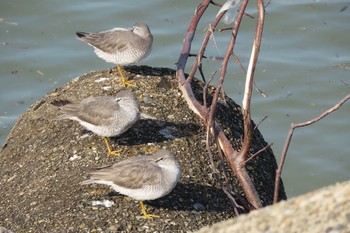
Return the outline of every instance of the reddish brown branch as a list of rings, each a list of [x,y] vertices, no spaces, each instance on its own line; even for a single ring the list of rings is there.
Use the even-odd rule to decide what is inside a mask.
[[[203,107],[195,98],[192,90],[190,84],[186,83],[186,79],[184,71],[186,64],[191,48],[191,44],[195,34],[196,28],[200,19],[210,3],[211,3],[211,0],[203,0],[200,4],[196,9],[195,13],[192,18],[189,26],[185,35],[183,46],[180,56],[177,63],[177,70],[176,75],[178,79],[179,83],[179,87],[182,92],[187,103],[192,111],[193,111],[203,119],[206,117],[202,114],[206,111]]]
[[[247,5],[249,0],[244,0],[242,4],[233,26],[231,39],[225,56],[222,63],[220,71],[219,83],[214,94],[209,114],[208,113],[206,106],[201,105],[195,97],[191,85],[192,80],[201,62],[206,47],[213,31],[225,12],[222,12],[209,27],[203,41],[202,46],[197,56],[188,78],[185,78],[184,71],[188,57],[190,53],[191,45],[198,22],[211,1],[207,0],[202,0],[195,13],[191,21],[185,36],[183,48],[177,64],[177,76],[179,83],[179,87],[190,108],[203,120],[213,136],[217,138],[217,142],[219,147],[225,156],[231,168],[238,179],[248,201],[253,208],[257,209],[262,206],[261,202],[253,184],[244,166],[244,157],[239,158],[238,153],[227,138],[220,127],[215,120],[215,111],[220,91],[222,87],[228,62],[233,50],[237,33]],[[260,15],[259,20],[263,20],[262,14],[264,14],[262,2],[261,0],[258,3],[259,15]],[[256,58],[252,60],[256,62]],[[258,25],[262,24],[260,21]]]
[[[212,24],[210,24],[208,28],[205,36],[201,47],[195,61],[195,64],[193,65],[188,77],[189,82],[191,82],[197,70],[199,63],[200,65],[202,61],[202,57],[204,57],[205,48],[206,48],[209,41],[210,37],[212,34],[214,29],[220,21],[222,18],[225,12],[222,12],[215,20]]]
[[[219,79],[219,81],[214,94],[212,104],[210,108],[209,117],[209,124],[219,127],[215,121],[214,122],[216,108],[219,94],[221,90],[226,72],[229,59],[230,59],[236,40],[236,38],[240,25],[242,19],[247,5],[249,0],[245,0],[242,4],[241,8],[233,26],[230,41],[226,53],[222,62]],[[254,186],[244,166],[245,165],[239,158],[239,153],[236,152],[232,153],[225,153],[224,148],[225,147],[221,147],[232,169],[239,180],[250,204],[256,209],[262,207],[260,199]]]
[[[264,121],[266,120],[268,116],[264,116],[255,126],[253,130],[254,130],[258,129],[259,125]]]
[[[241,160],[246,160],[250,148],[251,142],[252,127],[251,126],[251,116],[250,107],[254,76],[255,69],[259,53],[262,36],[264,19],[264,6],[262,0],[258,0],[258,18],[256,30],[253,47],[247,71],[246,77],[246,81],[244,97],[243,99],[242,110],[244,122],[244,143],[240,152],[240,156],[242,156]]]
[[[244,163],[246,164],[247,163],[262,152],[269,148],[274,144],[272,143],[269,144],[258,151],[252,155],[251,154],[251,158],[250,156]]]
[[[207,125],[206,144],[206,148],[208,152],[211,165],[213,172],[217,181],[220,185],[221,188],[229,198],[233,206],[233,209],[236,217],[237,216],[239,215],[238,208],[238,207],[241,208],[243,207],[237,204],[239,203],[237,203],[232,195],[232,190],[227,188],[226,188],[221,179],[218,171],[216,168],[210,146],[211,136],[210,138],[211,132],[210,134],[212,126],[209,124]],[[227,183],[228,179],[226,172],[225,174],[225,170],[224,166],[222,167],[224,170],[224,176]]]
[[[233,51],[232,54],[232,55],[235,60],[243,71],[245,74],[246,72],[246,70],[240,60]]]
[[[349,94],[346,96],[335,105],[331,108],[327,110],[317,117],[305,122],[299,123],[296,124],[292,123],[282,151],[280,162],[278,168],[276,172],[275,182],[274,197],[274,202],[275,204],[278,200],[278,193],[281,176],[282,171],[286,157],[286,156],[294,130],[299,127],[303,127],[308,126],[316,122],[317,122],[329,114],[335,111],[340,108],[340,106],[344,104],[346,101],[350,99],[350,94]]]

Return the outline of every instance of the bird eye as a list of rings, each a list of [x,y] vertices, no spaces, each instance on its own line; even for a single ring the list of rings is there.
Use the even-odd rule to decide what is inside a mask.
[[[162,156],[161,158],[157,159],[156,162],[158,162],[164,159]]]

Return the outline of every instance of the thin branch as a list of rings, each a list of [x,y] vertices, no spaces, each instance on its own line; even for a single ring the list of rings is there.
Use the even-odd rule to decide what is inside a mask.
[[[203,63],[199,64],[198,69],[202,78],[203,82],[206,83],[206,81],[204,73],[202,68],[202,64]]]
[[[262,152],[269,148],[274,144],[272,143],[269,144],[261,149],[255,153],[244,162],[245,165],[247,163],[256,156],[260,154]]]
[[[268,7],[271,2],[271,0],[270,0],[265,4],[265,8]]]
[[[253,47],[251,54],[246,76],[246,80],[245,89],[244,95],[242,103],[242,111],[244,122],[244,142],[240,154],[242,158],[240,158],[241,161],[246,159],[250,148],[251,142],[251,135],[252,131],[251,124],[251,116],[250,107],[253,85],[255,68],[257,63],[262,37],[263,28],[264,20],[264,5],[262,0],[258,0],[258,18],[256,30]]]
[[[230,58],[235,44],[236,38],[242,17],[245,9],[247,5],[248,1],[244,1],[241,7],[241,10],[238,15],[234,25],[232,29],[232,33],[228,47],[226,53],[222,62],[218,84],[215,91],[210,109],[208,118],[209,118],[208,124],[214,126],[218,127],[218,126],[214,119],[215,117],[215,112],[218,100],[218,97],[222,87],[229,59]],[[244,167],[244,164],[237,163],[236,153],[224,153],[232,169],[239,180],[250,204],[256,209],[261,208],[262,206],[260,199],[254,186],[247,172]],[[222,145],[220,149],[225,149]],[[213,134],[216,135],[216,133],[214,130]]]
[[[204,84],[206,85],[203,88],[203,104],[205,109],[209,108],[207,106],[207,90],[209,85],[214,78],[214,77],[216,73],[216,70],[211,76],[208,82]]]
[[[250,17],[248,18],[254,19],[255,17],[248,13],[245,13],[245,16]]]
[[[237,203],[232,195],[232,189],[229,190],[225,188],[224,184],[221,180],[214,162],[213,157],[210,146],[210,133],[212,126],[213,128],[212,121],[207,124],[206,142],[206,146],[211,164],[212,170],[218,183],[219,183],[221,188],[226,194],[228,196],[232,203],[235,216],[238,216],[239,214],[237,207],[242,209],[244,208]],[[203,93],[204,106],[207,107],[206,97],[207,89],[209,84],[213,79],[215,72],[211,77],[209,81],[205,84],[204,88]],[[222,168],[224,173],[224,177],[227,184],[228,183],[228,179],[227,172],[224,165],[223,158],[223,157],[219,148],[218,148],[221,161]],[[217,140],[216,135],[214,135],[215,140]]]
[[[208,28],[205,36],[203,40],[202,45],[196,58],[196,62],[194,63],[201,64],[201,61],[204,56],[204,53],[211,36],[217,25],[221,20],[225,13],[226,12],[222,12],[215,20],[212,24],[210,24]],[[193,65],[188,77],[188,82],[191,82],[195,74],[198,67],[199,66]]]
[[[238,204],[235,200],[231,193],[228,189],[226,189],[219,175],[219,173],[216,167],[214,162],[213,155],[210,148],[210,135],[211,135],[210,131],[210,126],[208,123],[207,127],[206,140],[206,148],[208,152],[209,157],[211,164],[212,170],[218,183],[219,183],[221,188],[229,198],[233,206],[233,211],[234,209],[235,216],[239,216],[239,213],[237,207],[242,208],[244,208]]]
[[[253,130],[256,130],[262,122],[266,120],[268,116],[267,115],[263,117],[255,126]]]
[[[240,60],[232,50],[232,55],[235,61],[237,62],[240,67],[244,72],[245,74],[246,72],[246,70]]]
[[[210,2],[215,6],[220,7],[222,7],[222,4],[217,3],[213,1]]]
[[[227,27],[225,28],[218,29],[215,31],[219,32],[228,31],[228,30],[232,30],[232,28],[231,27]]]
[[[225,12],[223,12],[217,16],[214,22],[208,29],[201,48],[192,67],[191,71],[187,79],[184,73],[185,66],[191,49],[191,44],[199,21],[207,7],[212,2],[209,0],[202,0],[202,1],[197,8],[190,22],[189,26],[185,35],[183,47],[177,63],[177,70],[176,74],[179,82],[179,88],[182,92],[185,99],[190,109],[202,119],[211,131],[211,134],[217,136],[218,146],[223,152],[230,166],[237,178],[245,194],[247,200],[253,209],[257,209],[262,207],[259,197],[246,169],[243,165],[243,160],[238,160],[238,152],[233,148],[231,143],[227,138],[220,126],[216,123],[215,118],[210,116],[215,116],[215,107],[222,85],[226,71],[227,63],[228,59],[222,61],[222,67],[220,71],[219,84],[215,92],[209,116],[208,115],[207,110],[195,97],[191,85],[192,79],[200,63],[211,34]],[[228,57],[231,55],[236,36],[248,2],[248,0],[244,0],[241,6],[233,26],[233,31],[228,51]],[[263,11],[259,10],[259,14],[263,14]],[[258,2],[261,6],[261,0]]]
[[[280,162],[278,168],[276,172],[275,182],[274,197],[274,203],[277,203],[278,199],[278,193],[281,176],[282,171],[291,139],[293,135],[294,130],[299,127],[303,127],[308,126],[316,122],[317,122],[329,114],[335,111],[341,107],[346,101],[350,99],[350,94],[346,96],[335,105],[318,116],[308,121],[296,124],[292,123],[282,151]]]

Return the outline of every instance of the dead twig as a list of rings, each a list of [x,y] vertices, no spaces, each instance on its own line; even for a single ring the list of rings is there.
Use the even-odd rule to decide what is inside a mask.
[[[296,123],[296,124],[292,123],[287,137],[285,141],[285,142],[281,156],[280,162],[278,166],[278,168],[276,172],[275,182],[274,197],[274,203],[278,203],[278,192],[280,183],[281,175],[286,157],[287,153],[294,131],[296,128],[308,126],[316,122],[317,122],[329,114],[335,111],[340,108],[340,106],[344,104],[346,101],[350,99],[350,94],[346,96],[335,105],[318,116],[308,121],[300,123]]]
[[[213,2],[209,0],[202,0],[195,12],[190,22],[189,26],[185,35],[183,47],[177,63],[177,70],[176,74],[179,82],[179,88],[182,92],[183,96],[191,110],[195,113],[205,122],[207,129],[213,137],[218,146],[219,154],[222,152],[231,168],[238,180],[252,209],[257,209],[262,207],[261,201],[244,165],[246,158],[246,153],[249,149],[250,143],[249,139],[251,130],[250,114],[243,113],[248,120],[244,119],[245,128],[244,131],[243,153],[235,150],[232,146],[231,142],[228,140],[220,126],[216,121],[215,114],[219,96],[222,89],[228,62],[232,54],[240,24],[244,15],[249,0],[244,0],[241,5],[232,27],[232,32],[229,44],[221,65],[219,76],[219,81],[214,94],[209,111],[205,103],[204,107],[195,97],[191,85],[194,76],[202,61],[207,44],[218,23],[219,23],[226,11],[224,11],[217,15],[214,22],[208,28],[201,47],[196,57],[188,77],[184,76],[184,71],[191,48],[191,44],[195,34],[196,28],[200,19],[207,8]],[[264,8],[262,0],[257,0],[259,14],[257,28],[257,32],[254,41],[252,56],[248,70],[247,77],[252,83],[255,66],[260,45],[263,21],[264,21]],[[207,148],[209,155],[211,155],[209,140]],[[207,136],[207,139],[210,140],[211,136]]]
[[[262,122],[266,120],[268,117],[269,116],[264,116],[255,126],[253,130],[256,130]]]
[[[252,157],[250,157],[244,162],[245,164],[249,162],[251,160],[256,156],[260,154],[262,152],[269,148],[274,144],[272,143],[269,144],[258,151],[252,155],[250,156]]]

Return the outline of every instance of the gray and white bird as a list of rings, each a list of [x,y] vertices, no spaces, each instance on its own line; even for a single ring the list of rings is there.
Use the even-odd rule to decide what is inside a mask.
[[[124,160],[113,165],[103,167],[90,170],[89,173],[91,178],[80,183],[83,185],[96,183],[108,185],[119,193],[130,197],[140,202],[142,213],[146,218],[150,218],[159,217],[159,216],[146,213],[143,201],[148,200],[152,200],[160,198],[170,193],[179,181],[181,173],[181,166],[174,154],[167,150],[162,149],[153,155],[149,156],[141,155]]]
[[[118,71],[122,79],[123,86],[136,86],[130,82],[126,80],[122,72],[122,66],[137,63],[149,55],[152,49],[153,40],[153,36],[147,24],[143,23],[137,23],[130,28],[115,28],[108,30],[95,33],[77,32],[76,34],[78,39],[94,47],[94,50],[97,56],[106,61],[117,65]]]
[[[118,136],[130,129],[140,118],[140,107],[138,99],[132,91],[128,90],[121,90],[114,96],[108,96],[90,97],[83,100],[79,103],[64,103],[63,106],[61,102],[57,101],[52,102],[52,104],[58,107],[63,114],[56,117],[55,120],[71,119],[77,121],[88,130],[89,130],[98,135],[104,137],[104,140],[107,146],[108,156],[113,155],[118,155],[118,151],[112,151],[108,143],[107,137],[111,137]]]

